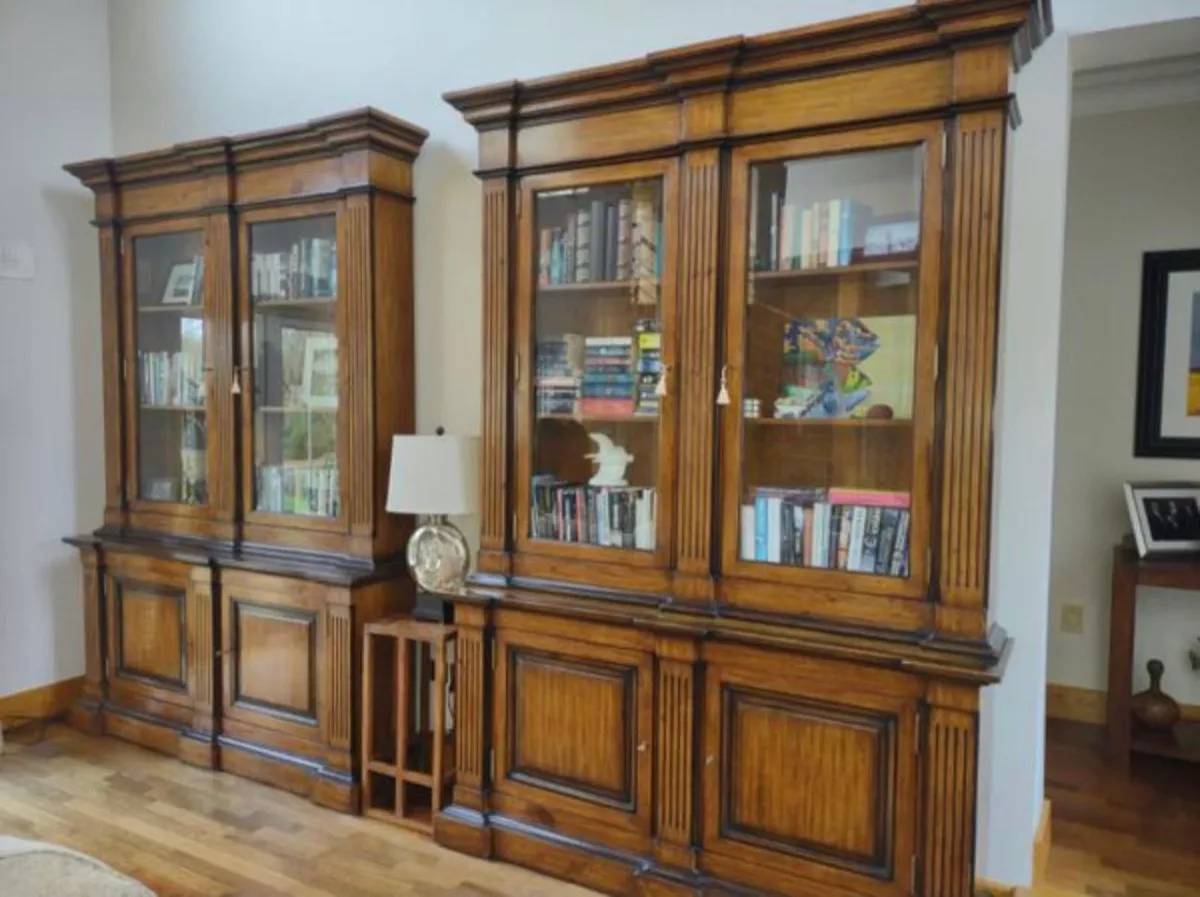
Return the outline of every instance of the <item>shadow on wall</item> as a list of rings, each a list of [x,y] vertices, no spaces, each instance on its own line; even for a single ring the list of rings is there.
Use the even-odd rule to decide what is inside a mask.
[[[41,192],[48,214],[68,260],[67,296],[71,366],[71,394],[69,398],[73,425],[73,478],[63,477],[63,488],[74,482],[73,532],[89,532],[100,525],[103,517],[104,481],[103,385],[101,374],[101,314],[99,260],[96,232],[90,223],[94,213],[92,194],[81,189],[49,188]],[[53,620],[78,619],[77,625],[55,625],[55,669],[76,669],[83,663],[81,579],[79,566],[72,553],[63,555],[45,574],[53,597]]]

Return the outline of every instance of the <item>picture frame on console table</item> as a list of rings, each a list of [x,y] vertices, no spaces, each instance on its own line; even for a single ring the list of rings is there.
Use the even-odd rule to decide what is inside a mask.
[[[1125,483],[1124,490],[1126,503],[1139,556],[1196,553],[1200,553],[1200,483],[1182,483],[1158,482],[1154,483]]]
[[[1143,269],[1134,454],[1138,457],[1200,458],[1200,249],[1146,252],[1143,257]]]

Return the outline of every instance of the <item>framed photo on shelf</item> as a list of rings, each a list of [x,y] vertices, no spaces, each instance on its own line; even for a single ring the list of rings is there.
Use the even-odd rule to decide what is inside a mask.
[[[161,301],[163,305],[187,305],[192,303],[198,295],[200,276],[200,265],[197,260],[184,263],[179,263],[172,266]]]
[[[1139,457],[1164,457],[1200,459],[1200,249],[1144,253],[1134,454]]]
[[[310,336],[305,343],[305,350],[302,387],[302,394],[306,405],[311,408],[337,408],[339,396],[338,381],[338,344],[336,335],[327,334]]]
[[[1126,483],[1124,487],[1125,499],[1136,544],[1141,557],[1156,554],[1200,552],[1200,483],[1147,482],[1143,483]]]

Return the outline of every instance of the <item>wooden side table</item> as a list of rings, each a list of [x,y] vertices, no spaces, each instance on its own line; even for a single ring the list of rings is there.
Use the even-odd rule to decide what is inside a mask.
[[[1108,693],[1107,698],[1107,753],[1110,763],[1128,769],[1131,753],[1151,754],[1200,762],[1200,723],[1183,721],[1169,733],[1140,732],[1135,728],[1131,713],[1132,681],[1136,609],[1136,593],[1138,585],[1188,590],[1200,590],[1200,557],[1194,556],[1140,558],[1131,540],[1115,547],[1113,557]]]
[[[453,690],[452,674],[456,647],[455,625],[415,620],[409,617],[392,617],[365,625],[363,638],[362,807],[363,814],[430,833],[434,816],[449,797],[454,775]]]

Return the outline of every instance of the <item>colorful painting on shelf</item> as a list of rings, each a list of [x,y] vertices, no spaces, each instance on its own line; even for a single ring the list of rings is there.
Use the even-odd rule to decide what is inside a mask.
[[[859,418],[911,419],[913,407],[916,319],[913,315],[896,316],[815,318],[790,319],[785,325],[783,342],[784,364],[780,398],[775,403],[775,417],[783,419],[836,419]]]

